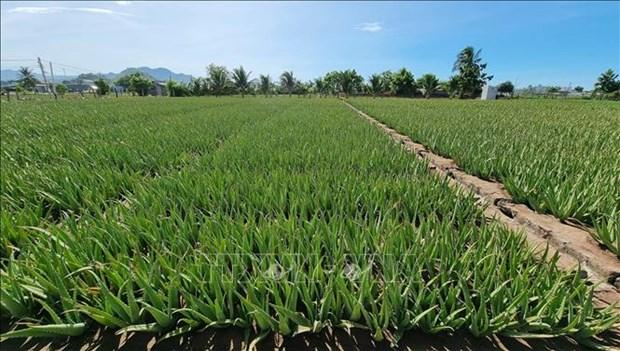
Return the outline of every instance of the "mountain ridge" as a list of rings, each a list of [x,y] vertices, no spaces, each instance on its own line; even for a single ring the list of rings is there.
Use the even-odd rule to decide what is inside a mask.
[[[167,68],[161,67],[152,68],[147,66],[141,66],[139,67],[128,67],[117,73],[112,72],[104,73],[95,73],[106,79],[111,80],[115,80],[122,76],[136,72],[140,72],[149,76],[153,79],[161,81],[166,81],[170,79],[176,81],[186,83],[192,80],[192,76],[188,74],[174,72]],[[17,69],[2,69],[0,72],[0,80],[5,81],[10,81],[19,79],[19,74]],[[55,81],[60,82],[77,78],[79,75],[55,75]],[[37,79],[42,80],[41,74],[35,71],[34,74]],[[50,79],[49,75],[47,78]]]

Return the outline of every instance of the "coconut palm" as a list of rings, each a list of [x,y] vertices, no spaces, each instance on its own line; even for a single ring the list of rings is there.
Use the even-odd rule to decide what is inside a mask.
[[[259,91],[266,96],[269,96],[272,88],[273,84],[269,75],[260,75],[259,80]]]
[[[404,96],[408,97],[414,95],[416,87],[416,83],[413,75],[410,71],[405,68],[400,69],[392,74],[391,82],[393,91],[396,96]]]
[[[294,76],[292,71],[286,71],[281,74],[280,79],[281,85],[284,90],[289,94],[289,97],[291,95],[296,85],[296,80]]]
[[[453,67],[453,72],[458,72],[459,80],[459,97],[466,97],[464,96],[474,97],[481,91],[482,87],[485,83],[493,78],[493,76],[488,76],[484,71],[486,68],[487,64],[481,62],[482,60],[480,56],[481,49],[476,51],[473,47],[468,46],[459,53]]]
[[[452,76],[448,79],[449,80],[442,83],[441,82],[442,89],[448,93],[450,97],[451,98],[455,97],[458,94],[459,90],[459,77],[455,75],[456,76]]]
[[[599,76],[595,85],[595,90],[605,93],[611,93],[615,91],[620,89],[620,81],[617,80],[618,76],[612,69],[608,69],[608,70],[604,72]]]
[[[439,81],[435,75],[434,74],[426,73],[428,74],[424,74],[421,78],[420,77],[417,84],[424,90],[424,94],[425,98],[430,98],[434,92],[435,92],[439,85]]]
[[[314,80],[314,84],[315,92],[319,94],[319,97],[321,97],[328,94],[327,84],[326,84],[324,79],[322,78],[317,78]]]
[[[209,89],[215,96],[219,96],[225,94],[226,90],[230,85],[229,73],[224,66],[219,66],[214,64],[210,64],[207,68],[207,78]]]
[[[380,74],[374,74],[370,76],[368,81],[369,83],[370,92],[375,96],[376,96],[384,91],[384,85],[383,78]]]
[[[38,82],[39,81],[35,78],[33,73],[31,69],[27,67],[20,67],[19,72],[18,70],[19,76],[19,77],[18,81],[24,89],[29,90],[33,90]]]
[[[232,76],[233,85],[236,87],[239,92],[243,98],[248,91],[249,91],[251,83],[250,76],[252,71],[246,71],[241,65],[239,68],[233,69]]]
[[[346,95],[350,95],[360,90],[363,82],[363,77],[361,76],[354,70],[346,70],[338,73],[339,79],[340,91]]]

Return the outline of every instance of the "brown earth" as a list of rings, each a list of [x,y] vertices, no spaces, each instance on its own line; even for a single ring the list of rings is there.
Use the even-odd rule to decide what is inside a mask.
[[[569,338],[538,339],[526,340],[497,336],[482,338],[474,338],[466,333],[444,334],[431,335],[418,331],[408,332],[396,347],[391,347],[388,342],[374,342],[367,331],[358,330],[329,329],[319,333],[284,338],[271,334],[256,344],[255,350],[351,350],[355,351],[372,350],[450,351],[503,351],[507,350],[520,351],[574,351],[587,349]],[[68,339],[44,339],[12,340],[0,343],[0,349],[4,351],[15,350],[28,350],[99,351],[121,351],[138,350],[142,351],[201,350],[247,350],[251,341],[245,339],[243,329],[232,328],[214,329],[201,332],[192,333],[187,336],[174,338],[158,343],[155,336],[151,334],[132,334],[119,336],[108,330],[97,330],[84,336]],[[620,334],[608,334],[597,340],[612,349],[620,349]]]

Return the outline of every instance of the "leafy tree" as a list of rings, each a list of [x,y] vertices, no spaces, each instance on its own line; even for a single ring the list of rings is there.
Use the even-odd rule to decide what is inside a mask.
[[[417,82],[418,86],[424,90],[424,94],[425,98],[430,98],[434,92],[435,92],[439,85],[439,81],[437,77],[433,74],[427,73],[422,76]]]
[[[268,96],[269,96],[272,90],[273,84],[270,76],[268,75],[260,75],[259,78],[259,90],[263,95]]]
[[[384,92],[385,89],[384,84],[384,80],[382,76],[378,74],[374,74],[370,76],[368,80],[369,84],[369,89],[370,93],[374,96],[376,96]]]
[[[152,79],[146,75],[140,72],[136,72],[129,74],[125,75],[117,79],[115,83],[133,94],[137,94],[140,96],[145,96],[148,92],[148,91],[154,84]]]
[[[602,93],[609,94],[614,92],[620,89],[620,82],[618,79],[618,75],[612,69],[608,69],[608,70],[604,72],[599,76],[595,85],[595,90]]]
[[[57,84],[55,87],[56,91],[60,96],[64,96],[67,91],[67,87],[66,85],[61,83],[62,84]]]
[[[177,82],[172,80],[168,80],[166,83],[166,87],[167,91],[169,97],[179,97],[190,96],[191,94],[189,87],[182,83]]]
[[[448,80],[448,81],[442,83],[441,86],[443,90],[449,94],[450,98],[452,98],[458,95],[460,87],[459,78],[458,76],[451,76]]]
[[[128,90],[130,85],[130,81],[131,75],[124,75],[116,80],[115,83],[117,85],[122,87],[126,90]]]
[[[474,47],[468,46],[459,53],[453,67],[453,72],[458,72],[459,82],[459,98],[469,97],[472,98],[480,94],[482,87],[486,82],[491,80],[494,76],[488,76],[484,71],[486,68],[487,64],[482,62],[482,60],[480,56],[481,50],[475,51]]]
[[[106,95],[110,90],[110,86],[108,82],[102,78],[99,78],[94,81],[94,84],[97,88],[97,94],[101,96]]]
[[[389,70],[381,73],[381,77],[382,85],[383,88],[382,93],[394,93],[393,83],[393,79],[394,73]]]
[[[233,69],[232,76],[233,83],[236,89],[240,92],[243,98],[248,91],[249,91],[251,83],[250,77],[251,71],[249,72],[244,69],[242,65],[239,68]]]
[[[330,90],[336,93],[342,93],[346,95],[350,95],[362,90],[363,77],[362,77],[354,70],[334,71],[330,72],[325,75],[324,80]]]
[[[311,82],[306,82],[296,81],[294,91],[295,89],[296,94],[301,95],[306,95],[311,91],[313,87],[313,83],[310,81]]]
[[[499,84],[497,88],[499,93],[506,94],[509,96],[512,96],[514,91],[514,86],[511,81],[506,81],[504,82]]]
[[[415,91],[415,80],[413,75],[410,71],[405,68],[401,68],[401,69],[393,73],[391,80],[392,89],[396,96],[412,96]]]
[[[580,86],[576,86],[575,88],[574,86],[574,91],[581,93],[584,91],[584,87]]]
[[[206,94],[208,89],[208,84],[205,78],[195,78],[190,81],[188,85],[188,88],[190,92],[190,95],[197,96],[201,96]]]
[[[135,72],[130,75],[129,82],[129,91],[137,93],[140,96],[146,96],[149,90],[154,84],[153,80],[144,74],[140,72]]]
[[[559,86],[550,86],[552,87],[548,87],[546,91],[549,94],[555,94],[559,93],[561,89],[560,88]]]
[[[38,82],[38,81],[34,76],[32,70],[27,67],[20,67],[18,71],[19,77],[18,81],[25,90],[27,90],[32,91],[35,87]]]
[[[294,89],[296,84],[296,80],[294,76],[292,71],[286,71],[281,74],[280,78],[280,82],[282,89],[284,89],[289,95],[289,97],[292,93]]]
[[[363,77],[356,72],[354,68],[351,70],[347,70],[340,72],[339,77],[340,75],[339,83],[341,91],[342,92],[347,95],[350,95],[362,91],[363,80],[364,81]]]
[[[319,94],[319,96],[324,96],[328,94],[329,94],[329,88],[327,84],[323,78],[318,78],[314,80],[314,84],[315,92]]]
[[[209,86],[210,91],[216,96],[220,96],[226,93],[227,90],[230,86],[229,71],[223,66],[219,66],[214,64],[210,64],[207,68],[207,72],[208,76],[207,79]]]

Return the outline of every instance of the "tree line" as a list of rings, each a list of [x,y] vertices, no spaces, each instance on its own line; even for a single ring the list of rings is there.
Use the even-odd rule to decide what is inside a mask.
[[[482,62],[481,51],[469,46],[459,52],[452,68],[453,74],[447,81],[440,81],[433,73],[426,73],[416,79],[411,71],[406,68],[374,74],[366,80],[353,69],[331,71],[316,79],[304,82],[296,78],[292,71],[284,71],[275,81],[270,75],[260,75],[255,79],[251,72],[240,66],[229,71],[225,66],[210,64],[206,70],[206,76],[192,79],[188,84],[169,80],[166,84],[167,94],[172,97],[216,95],[217,96],[238,94],[242,96],[261,94],[267,96],[282,94],[293,95],[316,95],[320,96],[341,95],[399,96],[404,97],[422,96],[429,98],[439,93],[452,98],[474,98],[480,96],[483,87],[494,77],[486,73],[487,64]],[[147,95],[156,82],[143,73],[136,72],[119,78],[113,83],[125,91],[141,96]],[[620,99],[620,80],[613,70],[609,69],[600,75],[594,87],[592,95],[601,98]],[[19,88],[32,91],[38,82],[30,69],[22,67],[20,72]],[[114,90],[109,81],[101,77],[93,81],[97,88],[97,94],[105,95]],[[497,86],[498,92],[506,96],[512,96],[515,88],[512,82],[506,81]],[[62,96],[67,89],[60,83],[55,90]],[[575,91],[582,92],[584,87],[576,87]]]

